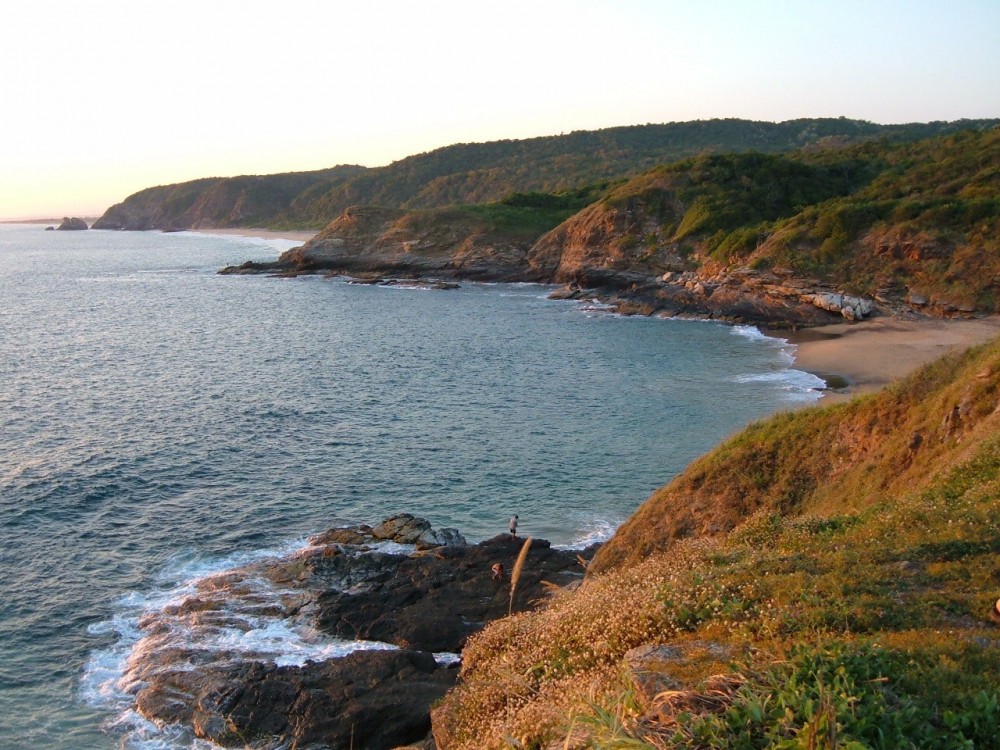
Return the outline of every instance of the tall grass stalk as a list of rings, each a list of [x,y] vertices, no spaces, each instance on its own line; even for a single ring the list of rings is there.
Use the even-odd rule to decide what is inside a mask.
[[[517,558],[511,574],[510,593],[508,616],[512,615],[513,602],[517,585],[527,558],[532,541],[532,537],[528,537],[525,541]]]

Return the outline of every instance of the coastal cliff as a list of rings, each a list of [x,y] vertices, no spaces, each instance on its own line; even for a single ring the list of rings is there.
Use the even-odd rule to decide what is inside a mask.
[[[348,274],[403,274],[419,276],[449,275],[462,278],[512,280],[522,278],[528,252],[534,238],[498,228],[480,213],[458,208],[424,212],[359,206],[348,209],[305,245],[288,251],[281,256],[279,265],[296,271],[331,270]]]
[[[658,167],[621,184],[557,194],[513,194],[500,203],[421,210],[352,206],[304,246],[288,251],[274,264],[245,264],[223,272],[334,273],[562,283],[561,298],[602,298],[622,312],[711,318],[779,327],[799,327],[904,312],[955,317],[1000,311],[1000,210],[994,176],[1000,164],[1000,130],[973,131],[905,145],[866,144],[845,149],[783,155],[739,154],[705,156]]]

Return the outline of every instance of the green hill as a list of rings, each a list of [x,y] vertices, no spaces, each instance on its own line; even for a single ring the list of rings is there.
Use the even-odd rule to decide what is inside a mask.
[[[774,123],[729,119],[612,128],[528,139],[454,145],[408,157],[381,168],[341,167],[315,172],[254,177],[218,178],[147,189],[110,208],[95,226],[106,229],[161,229],[263,226],[282,228],[320,228],[353,204],[412,209],[496,202],[513,192],[557,192],[636,175],[654,166],[697,154],[750,151],[781,152],[804,148],[826,148],[873,139],[914,140],[970,127],[986,127],[995,121],[970,121],[880,125],[867,122],[833,118],[796,120]]]
[[[598,286],[615,273],[632,285],[637,274],[650,278],[669,272],[689,272],[721,298],[729,287],[745,288],[750,278],[758,278],[772,296],[795,297],[804,280],[894,305],[911,305],[936,314],[1000,312],[1000,128],[967,131],[911,143],[871,142],[846,148],[775,155],[761,153],[706,155],[655,168],[612,189],[605,197],[538,240],[528,259],[540,276]],[[653,284],[632,294],[652,311],[675,303],[675,289]],[[708,299],[699,301],[703,309],[712,309]],[[801,280],[789,289],[788,278]]]
[[[440,750],[519,747],[614,748],[995,748],[1000,725],[1000,639],[987,614],[1000,592],[1000,340],[938,361],[882,392],[847,404],[780,415],[751,427],[696,463],[652,497],[601,551],[578,591],[557,591],[542,609],[490,624],[463,652],[462,681],[432,716]]]

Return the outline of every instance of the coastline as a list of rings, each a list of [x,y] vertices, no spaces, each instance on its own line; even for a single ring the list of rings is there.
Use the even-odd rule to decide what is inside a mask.
[[[1000,335],[1000,314],[976,319],[958,319],[919,317],[882,317],[792,330],[761,327],[762,334],[783,339],[794,345],[794,367],[817,376],[829,384],[819,403],[827,404],[850,400],[856,396],[876,391],[948,352],[984,343]],[[188,230],[204,234],[228,235],[307,242],[317,235],[318,231],[280,231],[252,228]]]
[[[854,323],[845,322],[794,331],[762,329],[765,334],[784,339],[794,345],[794,366],[824,379],[831,386],[819,403],[826,404],[849,400],[858,395],[875,391],[950,351],[964,349],[990,340],[1000,335],[1000,315],[974,319],[904,318],[883,317]]]
[[[293,241],[306,242],[316,236],[320,231],[286,230],[277,231],[260,228],[212,228],[210,229],[198,229],[184,230],[195,233],[209,235],[227,235],[267,239],[280,239]]]

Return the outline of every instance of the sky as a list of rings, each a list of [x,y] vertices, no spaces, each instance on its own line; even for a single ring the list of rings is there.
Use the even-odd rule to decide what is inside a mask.
[[[612,126],[729,117],[776,121],[805,117],[847,117],[886,123],[1000,117],[1000,0],[505,0],[501,3],[482,0],[323,0],[176,0],[152,3],[133,0],[10,0],[0,21],[0,219],[97,215],[141,188],[203,177],[309,170],[347,163],[377,166],[452,143],[531,137]]]

